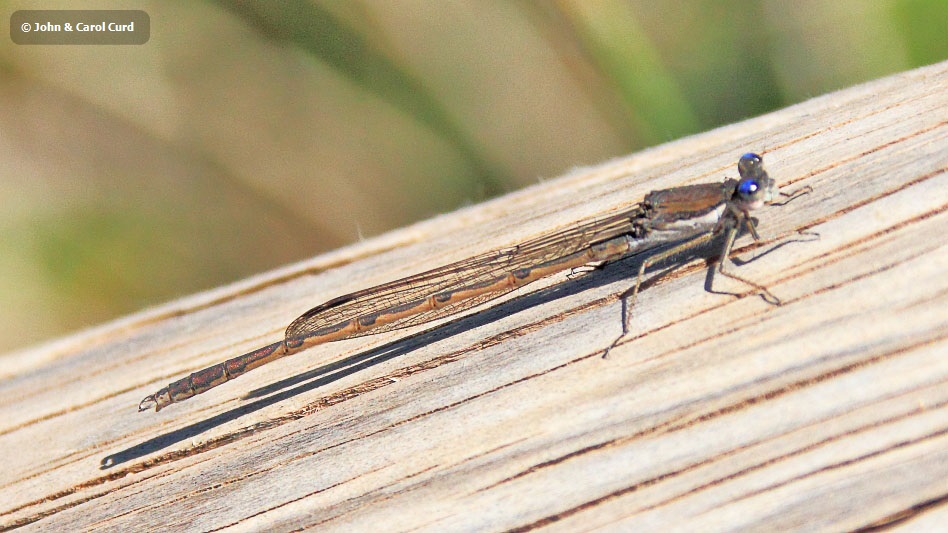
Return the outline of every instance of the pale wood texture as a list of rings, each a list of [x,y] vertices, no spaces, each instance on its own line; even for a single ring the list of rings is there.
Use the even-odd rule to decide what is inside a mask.
[[[790,108],[593,167],[339,251],[0,359],[7,375],[0,385],[0,524],[57,530],[222,529],[420,530],[611,530],[850,529],[885,523],[932,529],[948,521],[948,62],[830,94]],[[441,325],[332,343],[263,367],[224,386],[156,414],[135,412],[142,396],[196,369],[277,340],[292,318],[326,299],[548,232],[639,200],[649,190],[734,176],[737,158],[745,151],[761,151],[771,175],[788,190],[809,184],[814,191],[786,206],[766,208],[757,215],[764,238],[806,230],[820,233],[820,239],[785,238],[755,247],[746,236],[739,241],[740,274],[767,285],[784,305],[771,306],[752,294],[731,296],[706,292],[707,263],[700,259],[647,285],[633,310],[634,334],[604,360],[598,354],[620,330],[620,293],[630,287],[639,259],[633,258],[563,283],[527,287],[495,307]],[[718,276],[714,288],[747,292],[742,286]]]

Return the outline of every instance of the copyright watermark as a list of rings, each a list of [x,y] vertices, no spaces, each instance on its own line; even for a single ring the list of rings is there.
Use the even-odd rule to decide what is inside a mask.
[[[133,45],[146,43],[150,37],[150,17],[145,11],[137,10],[20,10],[13,13],[10,20],[10,37],[15,44],[28,45]]]

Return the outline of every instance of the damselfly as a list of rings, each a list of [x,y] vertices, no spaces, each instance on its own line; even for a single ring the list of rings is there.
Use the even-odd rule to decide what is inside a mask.
[[[515,246],[483,254],[402,279],[335,298],[304,313],[288,326],[283,340],[196,372],[161,389],[140,401],[139,412],[155,407],[156,411],[173,403],[183,401],[274,360],[318,344],[419,325],[477,306],[541,278],[593,264],[599,265],[643,252],[656,252],[641,263],[633,290],[624,294],[623,337],[629,330],[629,309],[637,296],[646,268],[652,264],[706,243],[723,233],[724,239],[717,272],[750,285],[771,303],[779,302],[765,287],[725,271],[725,266],[738,232],[744,225],[756,241],[760,238],[749,212],[774,202],[778,194],[790,199],[808,191],[782,194],[765,170],[760,156],[749,152],[741,157],[738,164],[740,179],[727,179],[722,183],[690,185],[650,192],[640,203],[614,215],[577,224],[563,231],[543,236]],[[616,345],[622,335],[605,350]]]

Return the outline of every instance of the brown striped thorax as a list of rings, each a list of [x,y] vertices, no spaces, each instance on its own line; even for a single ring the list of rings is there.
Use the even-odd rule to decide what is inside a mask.
[[[696,184],[654,191],[646,195],[642,203],[642,213],[634,223],[639,229],[639,237],[654,241],[684,239],[712,228],[719,231],[731,226],[739,225],[741,221],[749,218],[749,212],[772,202],[779,193],[776,182],[770,178],[763,166],[761,156],[749,153],[742,156],[738,165],[740,179],[727,179],[721,183]]]

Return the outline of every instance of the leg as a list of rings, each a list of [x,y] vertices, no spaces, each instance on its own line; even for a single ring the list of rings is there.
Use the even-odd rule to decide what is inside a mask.
[[[730,227],[727,231],[723,248],[718,262],[717,271],[722,275],[739,281],[756,289],[763,299],[770,304],[777,305],[781,303],[779,299],[772,294],[766,287],[726,271],[725,267],[729,258],[737,233],[737,227]],[[759,234],[749,218],[744,218],[744,222],[755,240],[760,240]]]
[[[635,284],[632,289],[626,291],[619,296],[622,304],[622,332],[604,351],[602,357],[607,358],[610,350],[616,346],[630,332],[631,309],[635,302],[643,279],[645,270],[653,264],[685,251],[701,245],[709,241],[715,236],[715,232],[711,231],[700,235],[658,254],[648,257],[640,264]]]

